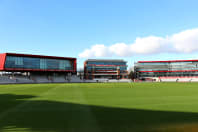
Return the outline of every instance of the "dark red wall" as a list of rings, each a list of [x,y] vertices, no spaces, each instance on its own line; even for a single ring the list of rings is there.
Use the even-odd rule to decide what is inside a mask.
[[[0,54],[0,70],[4,70],[4,66],[6,57],[6,54],[4,53],[2,54]]]
[[[74,63],[74,72],[78,71],[77,70],[77,60],[75,58]]]

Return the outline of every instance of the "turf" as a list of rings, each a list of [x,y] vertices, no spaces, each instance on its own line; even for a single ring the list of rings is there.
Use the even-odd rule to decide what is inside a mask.
[[[143,132],[153,132],[160,131],[180,132],[184,131],[189,132],[194,131],[198,131],[198,83],[96,83],[90,84],[35,84],[13,85],[0,85],[0,132],[79,132]]]

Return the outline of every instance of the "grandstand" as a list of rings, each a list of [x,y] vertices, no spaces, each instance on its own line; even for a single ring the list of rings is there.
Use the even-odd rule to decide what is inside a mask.
[[[138,80],[145,81],[149,80],[161,82],[197,82],[198,80],[198,60],[172,60],[170,61],[139,61],[136,63],[135,64],[134,70],[135,75]]]
[[[0,56],[0,84],[29,83],[69,83],[90,82],[88,83],[97,82],[129,82],[127,68],[126,62],[122,60],[89,60],[84,63],[92,63],[91,68],[92,68],[95,70],[93,75],[89,75],[87,69],[89,69],[90,67],[85,67],[85,74],[80,73],[80,78],[77,74],[77,69],[76,58],[66,57],[49,56],[39,55],[24,54],[10,53],[2,53]],[[93,69],[91,70],[91,74],[93,74]],[[93,64],[97,62],[97,65]],[[89,79],[93,76],[94,78]],[[84,77],[81,76],[84,75]],[[84,65],[87,66],[89,65]]]
[[[190,77],[183,76],[185,77],[159,77],[159,80],[157,81],[162,82],[198,82],[198,77],[194,76],[188,76]]]
[[[115,60],[93,59],[89,59],[84,62],[84,70],[77,74],[77,67],[76,58],[66,57],[48,56],[40,55],[22,54],[12,53],[2,53],[0,56],[0,84],[31,83],[73,83],[90,82],[88,83],[97,82],[131,82],[131,79],[128,79],[127,62],[123,60]],[[170,61],[139,61],[134,64],[134,71],[135,77],[134,81],[142,82],[143,81],[152,82],[156,81],[157,82],[198,82],[198,60],[172,60]]]
[[[35,55],[26,54],[6,53],[2,53],[4,54],[0,54],[0,83],[46,83],[67,82],[78,82],[82,81],[76,76],[76,68],[77,70],[76,63],[76,58],[64,57],[51,56]]]

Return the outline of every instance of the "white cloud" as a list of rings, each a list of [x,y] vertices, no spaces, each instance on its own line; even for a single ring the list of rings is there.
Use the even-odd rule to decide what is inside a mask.
[[[130,48],[131,50],[130,45],[128,45],[124,43],[117,43],[109,47],[109,52],[118,56],[127,56],[131,53]]]
[[[80,52],[79,57],[83,58],[94,57],[105,57],[109,56],[109,52],[107,47],[105,45],[101,44],[95,44],[97,45],[93,45],[90,49],[83,50],[85,51],[81,53]]]
[[[106,45],[100,44],[94,45],[89,49],[84,50],[83,52],[79,54],[79,57],[83,58],[96,57],[105,57],[114,55],[122,57],[131,56],[135,54],[151,54],[162,53],[173,52],[186,53],[190,53],[198,51],[198,28],[196,29],[188,30],[165,37],[150,36],[141,38],[140,37],[136,38],[135,42],[131,44],[121,43],[117,43],[107,47]]]
[[[198,28],[196,29],[188,30],[172,35],[171,39],[170,37],[171,40],[170,40],[172,43],[176,51],[184,53],[189,53],[193,52],[198,51]]]
[[[150,54],[162,52],[167,45],[166,41],[167,40],[160,37],[150,36],[148,37],[142,38],[138,38],[136,39],[134,44],[131,44],[131,49],[132,53],[141,54]]]

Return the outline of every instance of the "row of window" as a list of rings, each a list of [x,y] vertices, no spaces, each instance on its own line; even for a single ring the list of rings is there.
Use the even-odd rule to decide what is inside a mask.
[[[198,61],[192,61],[194,62],[190,61],[186,61],[188,62],[158,62],[154,63],[156,62],[148,63],[137,63],[137,65],[183,65],[194,64],[198,64]]]
[[[135,67],[138,68],[148,68],[146,69],[151,68],[149,69],[154,68],[198,68],[198,64],[193,64],[189,65],[161,65],[157,66],[151,65],[137,66]]]
[[[137,71],[171,71],[184,70],[198,70],[198,68],[170,68],[168,69],[137,69]]]
[[[69,60],[53,59],[38,58],[26,57],[18,57],[12,56],[8,56],[6,57],[5,68],[15,68],[32,69],[41,69],[46,70],[44,69],[51,70],[72,70],[73,68],[73,62]]]
[[[123,70],[127,70],[127,67],[126,66],[122,66],[120,67],[96,67],[98,68],[92,67],[87,67],[87,70],[115,70],[120,69],[122,71]]]
[[[155,75],[151,76],[149,75],[145,75],[139,76],[139,78],[150,77],[169,77],[178,76],[182,77],[187,76],[198,76],[198,74],[187,74],[185,75],[176,74],[172,75]]]
[[[137,76],[140,77],[153,77],[168,76],[198,76],[198,72],[146,72],[142,73],[137,73]]]
[[[126,62],[88,62],[88,64],[97,65],[126,65]]]
[[[139,72],[141,73],[137,73],[142,75],[145,74],[153,75],[160,74],[164,75],[167,74],[198,74],[198,72]]]

